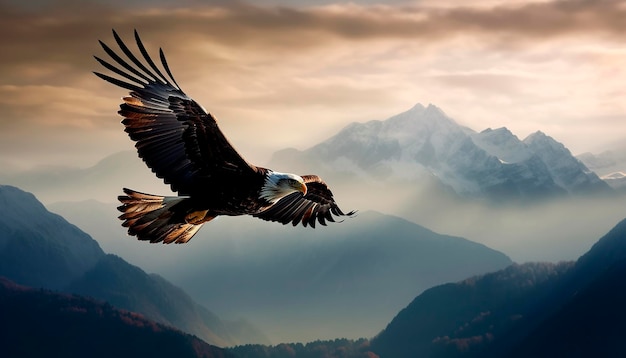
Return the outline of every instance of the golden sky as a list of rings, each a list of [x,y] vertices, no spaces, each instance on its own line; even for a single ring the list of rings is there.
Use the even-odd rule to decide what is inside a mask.
[[[159,46],[166,52],[171,69],[182,89],[218,118],[221,128],[243,155],[255,164],[263,165],[274,151],[287,147],[307,148],[331,136],[350,122],[387,118],[420,103],[436,105],[461,124],[477,130],[506,126],[521,139],[538,129],[564,143],[575,154],[604,149],[609,143],[626,139],[626,1],[579,0],[563,1],[400,1],[379,3],[372,1],[335,2],[329,1],[192,1],[172,2],[144,1],[34,1],[0,0],[0,167],[55,164],[90,166],[106,155],[133,148],[115,112],[125,91],[96,78],[91,72],[102,70],[92,56],[106,57],[97,40],[113,45],[112,27],[132,46],[132,29],[137,29],[150,52],[157,56]]]

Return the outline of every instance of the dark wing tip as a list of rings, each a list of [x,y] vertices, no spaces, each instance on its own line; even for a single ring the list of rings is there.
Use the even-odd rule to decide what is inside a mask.
[[[349,212],[342,215],[349,217],[354,217],[358,216],[358,210],[353,210]]]
[[[174,85],[180,89],[180,87],[173,76],[166,59],[164,52],[161,47],[160,49],[159,47],[159,54],[161,62],[166,72],[172,81]]]

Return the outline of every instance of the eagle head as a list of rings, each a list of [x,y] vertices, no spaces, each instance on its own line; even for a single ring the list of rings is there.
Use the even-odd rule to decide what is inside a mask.
[[[272,204],[285,196],[295,192],[301,192],[306,195],[307,191],[307,187],[302,177],[294,174],[286,173],[281,173],[272,171],[268,171],[263,185],[260,191],[260,198],[264,199]]]

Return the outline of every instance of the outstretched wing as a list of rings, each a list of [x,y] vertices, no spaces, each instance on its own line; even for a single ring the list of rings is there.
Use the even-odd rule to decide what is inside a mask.
[[[113,64],[94,56],[101,65],[120,77],[120,79],[96,72],[97,76],[120,87],[130,90],[130,96],[124,97],[118,113],[124,117],[125,130],[134,142],[139,155],[152,171],[175,191],[183,195],[192,193],[195,187],[201,186],[201,181],[212,180],[219,181],[219,176],[224,173],[232,174],[241,171],[248,171],[252,168],[237,152],[219,129],[215,118],[182,91],[174,79],[168,66],[162,49],[160,49],[160,59],[167,76],[158,68],[147,52],[136,30],[135,39],[143,61],[136,57],[113,29],[114,37],[125,59],[100,40],[101,46],[114,62]]]
[[[307,192],[305,196],[300,192],[295,192],[284,197],[264,211],[253,216],[269,221],[279,222],[283,224],[291,223],[295,226],[301,223],[306,227],[308,225],[314,228],[316,224],[316,221],[325,226],[327,221],[335,222],[334,216],[351,216],[355,214],[355,211],[351,211],[345,214],[340,209],[334,199],[331,191],[327,186],[325,182],[315,175],[304,175],[303,178],[307,187]]]

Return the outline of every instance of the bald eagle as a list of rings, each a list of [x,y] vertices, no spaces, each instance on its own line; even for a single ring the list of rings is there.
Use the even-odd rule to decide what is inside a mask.
[[[143,193],[124,188],[125,195],[119,196],[122,225],[128,228],[128,233],[142,240],[167,243],[187,243],[205,223],[221,215],[233,216],[250,215],[264,220],[315,228],[316,222],[323,224],[336,221],[334,217],[353,216],[354,210],[344,214],[335,201],[332,193],[322,179],[315,175],[301,175],[282,173],[250,164],[231,145],[219,128],[215,117],[182,91],[172,75],[162,49],[158,51],[165,75],[148,54],[137,32],[133,33],[143,61],[136,57],[113,29],[113,35],[123,55],[119,55],[103,42],[99,43],[115,64],[94,56],[100,64],[121,78],[117,78],[94,71],[99,78],[130,91],[129,96],[125,96],[118,112],[123,118],[122,123],[130,138],[134,141],[139,156],[158,177],[164,180],[178,196],[162,196]]]

